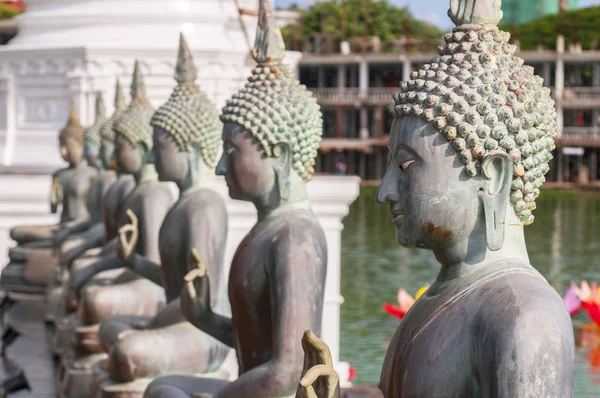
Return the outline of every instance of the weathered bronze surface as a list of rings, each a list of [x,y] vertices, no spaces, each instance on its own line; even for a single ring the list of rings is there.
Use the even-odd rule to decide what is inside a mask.
[[[98,324],[109,316],[118,315],[151,316],[165,305],[164,288],[124,267],[124,263],[118,258],[116,238],[105,246],[99,258],[83,259],[74,263],[69,278],[67,297],[72,307],[77,306],[77,316],[72,315],[64,320],[62,328],[63,341],[70,341],[72,348],[63,353],[62,363],[65,370],[61,390],[65,396],[89,395],[92,382],[91,366],[96,362],[96,354],[102,352],[97,338]],[[167,185],[158,181],[154,166],[148,161],[152,148],[152,129],[150,122],[154,110],[147,99],[140,65],[136,63],[132,86],[132,102],[115,123],[115,154],[118,173],[132,175],[136,185],[132,192],[122,202],[119,227],[129,224],[128,212],[139,220],[140,230],[135,252],[155,262],[159,262],[158,239],[161,222],[173,203],[172,193]]]
[[[285,397],[293,394],[302,368],[302,350],[299,339],[307,325],[320,331],[327,263],[327,247],[324,232],[309,205],[305,184],[311,177],[321,134],[322,122],[319,107],[304,86],[299,85],[282,61],[283,44],[268,1],[261,1],[256,45],[253,54],[258,63],[247,85],[228,102],[221,117],[223,123],[223,154],[217,166],[217,174],[225,176],[231,198],[253,202],[257,210],[258,222],[240,244],[231,265],[228,288],[232,317],[226,316],[211,305],[217,285],[210,275],[210,266],[202,256],[193,251],[196,267],[187,275],[181,305],[184,316],[198,328],[236,350],[240,374],[239,378],[232,382],[206,378],[167,376],[156,379],[145,392],[145,397],[185,397],[198,395],[221,397],[245,396],[260,397]]]
[[[169,305],[150,320],[137,317],[110,317],[102,322],[99,332],[99,340],[104,350],[109,354],[105,367],[110,378],[95,377],[103,382],[101,388],[107,391],[122,390],[129,397],[142,396],[138,384],[149,383],[152,377],[169,374],[200,374],[218,369],[230,348],[196,328],[182,316],[179,299],[185,276],[189,270],[190,252],[193,248],[210,264],[208,273],[217,286],[226,286],[219,282],[226,277],[223,267],[224,253],[227,234],[227,215],[223,198],[211,188],[222,128],[215,105],[208,99],[195,82],[197,74],[190,51],[182,35],[175,79],[179,82],[170,99],[153,115],[154,137],[153,161],[161,181],[174,181],[180,189],[180,197],[164,219],[159,235],[160,264],[133,251],[139,232],[138,219],[132,214],[132,223],[121,229],[120,258],[135,272],[163,286]],[[229,306],[224,293],[217,290],[211,298],[211,307],[224,314],[229,314]],[[143,378],[137,383],[128,383]]]
[[[458,24],[440,49],[440,56],[411,75],[411,81],[400,83],[401,90],[394,96],[395,106],[390,109],[395,119],[391,130],[389,165],[377,195],[377,202],[389,205],[397,240],[403,246],[432,250],[441,267],[435,282],[413,305],[401,322],[389,346],[381,375],[380,388],[384,397],[571,397],[573,393],[574,349],[573,330],[567,310],[558,294],[530,264],[522,228],[534,221],[532,213],[547,171],[556,132],[556,114],[550,91],[523,61],[514,55],[516,48],[507,42],[510,35],[494,26],[501,18],[500,0],[451,0],[450,16]],[[297,397],[338,397],[337,379],[331,363],[324,360],[326,347],[309,333],[304,338],[305,366]]]
[[[73,104],[70,109],[69,118],[67,124],[59,133],[59,140],[61,156],[69,165],[53,174],[50,196],[50,204],[52,213],[57,213],[59,204],[62,204],[60,222],[65,223],[78,220],[88,219],[90,215],[86,204],[88,192],[90,188],[92,179],[96,176],[97,172],[94,168],[88,165],[84,157],[84,127],[81,125]],[[12,228],[10,232],[11,238],[21,245],[39,240],[51,240],[58,226],[53,224],[44,226],[17,226]]]

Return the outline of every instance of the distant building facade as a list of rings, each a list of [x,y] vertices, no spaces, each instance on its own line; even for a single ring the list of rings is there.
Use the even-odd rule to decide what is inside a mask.
[[[392,102],[392,93],[398,90],[398,82],[409,80],[409,72],[416,70],[436,56],[435,46],[411,49],[403,45],[400,50],[387,53],[377,52],[344,54],[340,52],[326,54],[305,52],[299,68],[299,78],[313,93],[322,107],[324,123],[324,135],[318,160],[315,169],[321,173],[340,173],[339,166],[344,163],[344,172],[350,175],[357,175],[366,180],[381,180],[386,167],[388,136],[393,118],[387,113],[387,108]],[[546,87],[551,88],[556,101],[559,127],[557,145],[548,180],[559,183],[600,184],[600,51],[571,52],[566,50],[564,39],[558,39],[558,51],[543,50],[520,52],[526,63],[534,67],[536,73],[544,78]]]
[[[509,24],[519,24],[540,18],[546,15],[558,13],[560,8],[568,10],[571,9],[577,9],[579,5],[579,0],[503,0],[502,4],[502,8],[504,15],[502,23]]]

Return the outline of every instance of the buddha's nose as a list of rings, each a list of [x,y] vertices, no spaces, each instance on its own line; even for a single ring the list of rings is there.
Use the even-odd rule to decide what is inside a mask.
[[[377,191],[376,199],[379,204],[390,204],[398,201],[400,197],[396,188],[396,181],[388,170],[384,176]]]
[[[216,167],[215,171],[216,175],[221,176],[222,176],[226,175],[227,171],[227,165],[226,156],[225,152],[223,152]]]

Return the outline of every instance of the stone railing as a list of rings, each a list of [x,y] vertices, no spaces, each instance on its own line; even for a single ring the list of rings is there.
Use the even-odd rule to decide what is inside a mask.
[[[354,88],[311,88],[311,90],[321,105],[354,105],[359,106],[364,104],[383,105],[392,104],[392,94],[400,89],[399,88],[393,87],[386,87],[368,88],[366,91],[362,92],[360,88],[352,87]]]
[[[600,127],[563,127],[562,134],[561,138],[584,139],[596,139],[600,140]]]
[[[563,93],[562,98],[556,98],[556,93],[553,88],[553,95],[562,106],[571,107],[600,106],[600,87],[565,87]]]

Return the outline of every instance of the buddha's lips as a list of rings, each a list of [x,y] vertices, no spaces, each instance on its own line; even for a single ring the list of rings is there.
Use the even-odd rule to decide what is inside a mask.
[[[392,208],[391,212],[392,218],[393,223],[398,223],[405,215],[406,214],[402,211],[398,210],[393,210]]]

